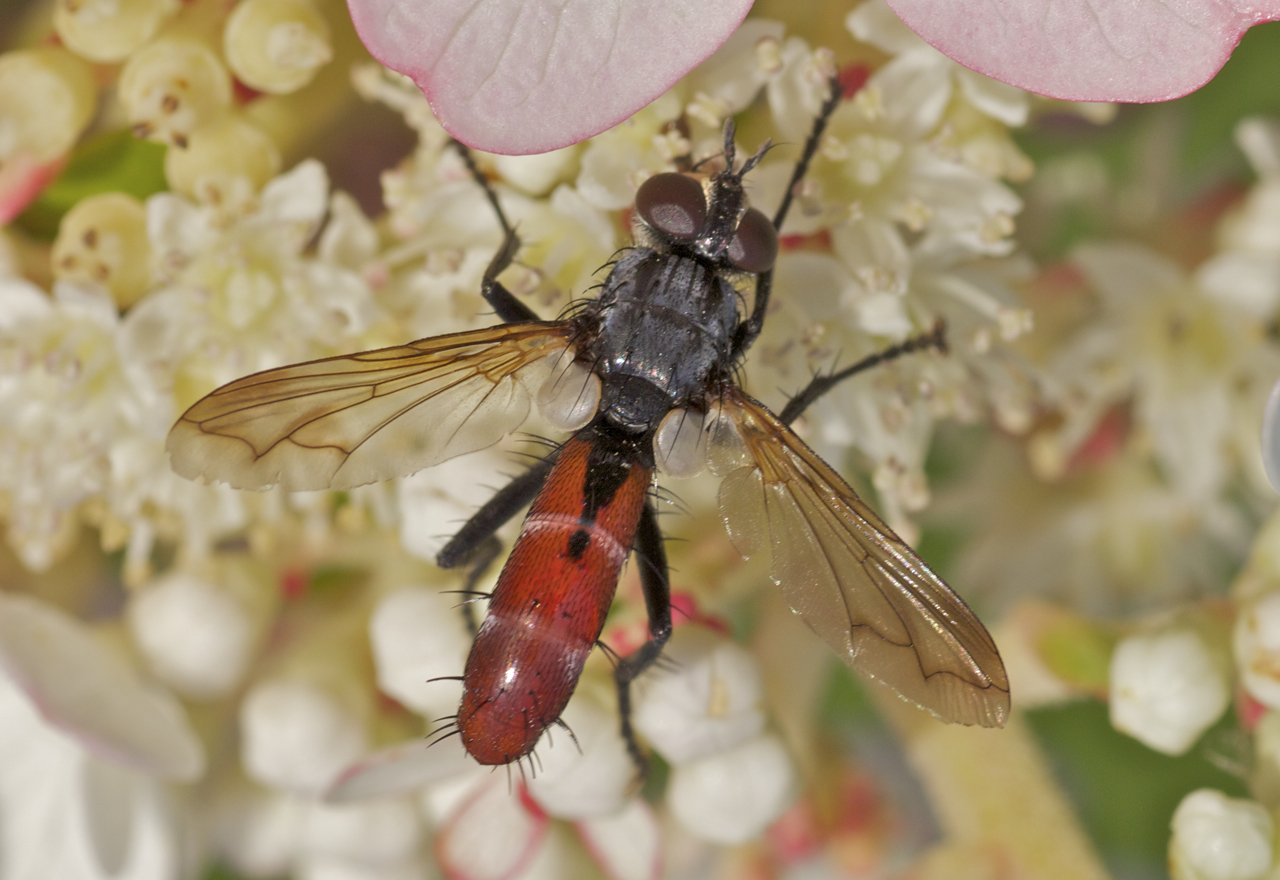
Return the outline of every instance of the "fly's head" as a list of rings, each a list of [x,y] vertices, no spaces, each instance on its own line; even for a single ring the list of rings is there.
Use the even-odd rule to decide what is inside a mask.
[[[769,147],[767,143],[735,170],[734,127],[731,120],[725,126],[725,169],[703,180],[691,175],[672,172],[657,174],[643,182],[636,195],[636,213],[641,235],[652,243],[654,249],[690,257],[720,270],[760,274],[772,268],[778,249],[777,235],[772,221],[757,209],[749,207],[742,184],[743,177],[756,166]]]

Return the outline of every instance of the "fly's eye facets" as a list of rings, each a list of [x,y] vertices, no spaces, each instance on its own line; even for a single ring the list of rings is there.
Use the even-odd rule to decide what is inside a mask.
[[[728,258],[736,268],[753,273],[760,273],[772,268],[778,252],[778,238],[772,222],[763,213],[751,207],[743,215],[727,251]]]
[[[707,464],[708,433],[705,429],[705,415],[690,409],[673,409],[663,419],[654,438],[654,450],[657,467],[666,475],[677,478],[695,477]]]
[[[590,422],[599,408],[602,390],[601,379],[584,365],[574,360],[571,353],[566,352],[554,363],[551,373],[541,387],[537,395],[538,406],[544,417],[557,429],[567,432],[576,431]]]
[[[701,184],[693,178],[677,173],[662,173],[651,177],[642,184],[636,195],[636,211],[645,222],[658,231],[674,239],[687,240],[696,238],[701,232],[706,218],[706,202]]]

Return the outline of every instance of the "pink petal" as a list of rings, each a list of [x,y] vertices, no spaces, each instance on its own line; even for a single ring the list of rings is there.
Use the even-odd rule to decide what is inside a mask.
[[[460,141],[489,152],[513,154],[544,152],[584,140],[622,121],[660,95],[711,54],[732,34],[751,7],[751,0],[363,0],[348,0],[350,14],[362,40],[379,62],[416,80],[444,127]]]
[[[1069,100],[1143,102],[1167,100],[1184,95],[1207,82],[1225,62],[1246,29],[1256,23],[1280,18],[1280,0],[888,0],[890,6],[907,24],[934,47],[960,63],[988,76],[1045,95]]]
[[[0,165],[0,224],[8,223],[18,216],[60,173],[66,162],[66,157],[62,156],[47,162],[41,162],[24,153],[13,155]]]
[[[495,773],[474,792],[440,830],[435,839],[436,856],[445,874],[453,880],[504,880],[515,876],[529,866],[544,840],[551,821],[545,813],[531,808],[521,791],[513,791],[505,774]]]

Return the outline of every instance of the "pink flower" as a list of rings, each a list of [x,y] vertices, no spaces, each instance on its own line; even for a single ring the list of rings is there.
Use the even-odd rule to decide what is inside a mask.
[[[59,157],[51,161],[41,162],[26,154],[18,154],[0,166],[0,224],[7,224],[24,211],[60,173],[66,162],[65,157]]]
[[[1278,0],[1021,0],[889,0],[889,5],[917,33],[941,52],[978,72],[1034,92],[1067,100],[1145,102],[1168,100],[1189,93],[1207,82],[1223,65],[1247,27],[1280,17]]]
[[[543,152],[581,141],[619,123],[663,93],[713,52],[734,32],[751,6],[751,0],[610,0],[347,0],[355,27],[370,52],[386,66],[411,77],[425,93],[437,117],[454,138],[479,149],[507,155]]]

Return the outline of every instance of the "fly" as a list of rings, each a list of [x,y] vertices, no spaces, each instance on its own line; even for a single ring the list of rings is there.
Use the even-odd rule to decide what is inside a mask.
[[[1008,679],[993,639],[963,602],[788,425],[838,381],[883,359],[941,344],[940,331],[906,342],[841,371],[817,377],[777,415],[737,387],[734,372],[760,332],[767,309],[780,228],[840,95],[834,83],[773,219],[747,204],[742,178],[761,160],[767,145],[735,168],[734,126],[725,124],[724,169],[704,180],[682,173],[660,173],[643,182],[636,195],[636,246],[621,253],[597,296],[564,320],[542,321],[496,279],[513,262],[520,241],[466,149],[458,147],[496,212],[506,238],[484,274],[481,292],[503,324],[261,372],[225,385],[192,406],[171,429],[166,449],[178,474],[227,482],[235,488],[344,489],[401,476],[490,445],[521,426],[535,397],[546,417],[571,434],[569,441],[496,493],[439,552],[441,567],[472,565],[473,576],[496,556],[496,530],[531,503],[520,536],[506,561],[465,667],[462,703],[453,724],[468,752],[483,764],[506,764],[528,756],[546,728],[557,722],[600,635],[625,560],[636,551],[649,619],[649,641],[615,665],[623,734],[637,762],[643,760],[630,728],[630,683],[657,659],[671,632],[670,585],[662,537],[649,493],[655,471],[691,476],[707,464],[722,478],[718,499],[733,542],[744,555],[771,554],[771,573],[793,609],[854,669],[946,721],[993,727],[1004,725],[1009,709]],[[741,315],[736,280],[756,281],[751,313]]]

